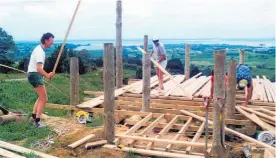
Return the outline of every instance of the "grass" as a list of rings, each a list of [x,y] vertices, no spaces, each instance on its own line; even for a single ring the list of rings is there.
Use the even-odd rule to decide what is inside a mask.
[[[139,158],[139,155],[133,151],[129,150],[127,153],[126,151],[125,158]]]
[[[0,80],[13,79],[26,78],[27,77],[26,74],[22,73],[11,73],[9,74],[4,74],[0,75]]]
[[[39,156],[33,153],[29,153],[27,154],[23,154],[24,157],[29,158],[41,158]]]
[[[10,122],[0,126],[0,140],[11,142],[16,141],[23,141],[23,146],[29,148],[31,147],[31,145],[34,141],[42,139],[46,137],[53,132],[48,128],[38,128],[34,127],[31,123],[26,122],[24,123]]]
[[[103,115],[99,113],[98,115],[93,118],[92,122],[87,124],[88,127],[95,127],[102,126],[103,125],[104,117]]]

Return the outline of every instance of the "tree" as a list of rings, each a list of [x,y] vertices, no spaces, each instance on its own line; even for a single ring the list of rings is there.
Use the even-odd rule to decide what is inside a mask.
[[[19,62],[18,69],[25,71],[26,73],[28,69],[29,60],[30,59],[24,58]]]
[[[12,36],[7,34],[7,33],[4,29],[0,28],[0,64],[7,65],[7,66],[11,66],[14,62],[13,63],[12,58],[17,50],[16,46],[13,40],[13,38]],[[5,73],[9,73],[7,72],[13,71],[7,68],[1,67],[0,68],[0,72]]]

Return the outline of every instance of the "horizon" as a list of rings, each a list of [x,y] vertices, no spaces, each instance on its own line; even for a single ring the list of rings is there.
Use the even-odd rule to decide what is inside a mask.
[[[275,0],[223,0],[225,1],[217,0],[172,0],[168,2],[165,0],[141,0],[137,1],[129,0],[122,0],[122,39],[142,39],[145,34],[149,35],[150,40],[152,35],[156,35],[163,39],[233,39],[240,38],[252,39],[275,38],[275,33],[273,17]],[[62,40],[67,29],[77,3],[76,0],[15,0],[0,0],[0,21],[1,27],[11,35],[12,35],[15,41],[35,41],[39,39],[43,33],[50,32],[54,34],[58,40]],[[116,33],[115,25],[116,19],[116,0],[82,0],[80,7],[68,38],[71,40],[90,39],[115,39]]]

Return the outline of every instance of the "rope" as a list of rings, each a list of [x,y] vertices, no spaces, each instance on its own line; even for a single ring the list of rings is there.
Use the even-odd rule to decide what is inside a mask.
[[[26,74],[28,73],[26,72],[12,67],[10,67],[6,65],[0,64],[0,66],[4,67],[18,71]],[[43,79],[44,82],[51,86],[55,89],[59,91],[60,93],[65,94],[63,92],[48,82],[44,80]]]

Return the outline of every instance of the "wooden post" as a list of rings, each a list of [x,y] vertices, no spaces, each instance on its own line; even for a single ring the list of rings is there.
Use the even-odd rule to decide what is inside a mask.
[[[190,77],[190,45],[188,44],[186,44],[185,49],[185,80],[188,80]]]
[[[70,61],[70,105],[74,105],[74,106],[79,104],[79,61],[77,57],[72,57]]]
[[[116,15],[117,13],[116,22],[116,87],[117,89],[122,87],[123,81],[123,71],[122,54],[122,4],[121,0],[117,0]]]
[[[239,63],[242,64],[244,64],[244,50],[240,50],[240,59]]]
[[[215,51],[215,55],[214,56],[215,60],[214,71],[214,98],[213,119],[213,136],[212,145],[211,156],[222,158],[225,154],[224,147],[224,134],[225,136],[224,127],[224,107],[221,107],[224,105],[225,93],[225,60],[226,56],[225,54],[225,50],[217,50],[219,51]]]
[[[227,115],[226,115],[228,119],[235,119],[235,115],[236,97],[236,81],[237,83],[236,74],[236,65],[237,65],[235,60],[230,60],[228,66],[228,86],[227,90],[226,107],[226,111]]]
[[[142,109],[143,112],[149,112],[150,104],[150,82],[151,70],[151,66],[150,57],[151,57],[149,53],[146,53],[147,54],[143,54],[143,85],[142,96],[143,100]],[[147,52],[148,52],[148,37],[146,34],[144,37],[144,50]]]
[[[114,69],[114,47],[112,43],[105,43],[104,46],[104,139],[108,141],[108,143],[112,144],[115,138],[115,132],[114,134],[115,128],[115,121],[114,117],[115,105],[115,101],[114,90],[115,86]]]

